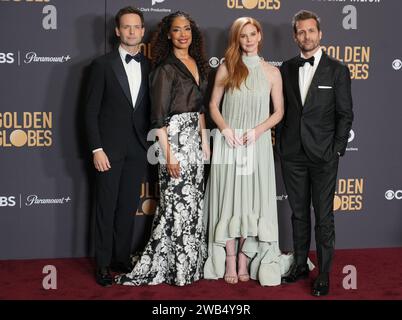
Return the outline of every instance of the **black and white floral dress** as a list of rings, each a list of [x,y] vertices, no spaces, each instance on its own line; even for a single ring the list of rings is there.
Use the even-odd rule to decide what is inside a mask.
[[[191,284],[203,277],[203,267],[207,256],[206,235],[203,213],[204,181],[204,171],[199,124],[200,107],[190,105],[189,112],[173,112],[175,104],[180,103],[175,97],[183,98],[183,94],[174,90],[184,90],[193,96],[187,98],[187,102],[200,104],[201,87],[195,84],[196,88],[190,87],[191,75],[178,59],[171,56],[169,65],[157,68],[151,79],[151,93],[152,107],[157,109],[152,111],[154,127],[166,126],[171,148],[180,164],[180,177],[176,179],[169,175],[165,164],[159,163],[160,198],[153,222],[151,236],[142,254],[137,260],[131,273],[117,276],[116,283],[126,285],[154,285],[165,283],[180,286]],[[159,92],[161,87],[169,88],[169,92]],[[162,151],[157,146],[157,152],[162,160]],[[195,94],[195,89],[200,91],[199,95]]]

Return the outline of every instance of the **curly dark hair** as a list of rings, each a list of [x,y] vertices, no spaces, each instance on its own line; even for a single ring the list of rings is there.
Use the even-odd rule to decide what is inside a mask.
[[[158,30],[153,34],[151,42],[152,53],[151,54],[151,60],[154,67],[155,67],[165,60],[172,51],[173,47],[171,40],[168,39],[168,34],[170,30],[173,20],[178,17],[185,17],[190,23],[192,35],[192,42],[189,48],[189,55],[195,60],[200,73],[205,79],[208,75],[209,67],[205,57],[204,42],[203,37],[198,27],[193,19],[186,13],[181,11],[177,11],[164,17],[158,25]]]

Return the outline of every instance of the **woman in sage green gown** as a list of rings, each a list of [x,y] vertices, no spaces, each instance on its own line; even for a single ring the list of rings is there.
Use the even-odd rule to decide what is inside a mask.
[[[276,198],[276,189],[271,130],[283,117],[283,104],[282,83],[280,71],[263,60],[258,54],[261,45],[262,33],[260,24],[253,18],[242,17],[236,20],[231,27],[228,47],[225,54],[225,62],[218,69],[210,104],[210,113],[219,130],[215,130],[211,169],[205,197],[205,213],[208,217],[208,256],[204,269],[204,278],[209,279],[224,278],[227,283],[234,284],[240,281],[248,281],[250,277],[259,281],[261,285],[276,285],[280,284],[282,274],[286,273],[292,261],[292,255],[282,255],[278,243],[278,226]],[[274,113],[270,114],[270,101],[272,97]],[[223,96],[222,113],[218,108]]]

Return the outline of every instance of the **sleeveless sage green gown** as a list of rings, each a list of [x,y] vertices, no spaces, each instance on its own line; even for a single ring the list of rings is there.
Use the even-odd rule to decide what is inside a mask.
[[[209,279],[223,278],[225,271],[225,245],[227,240],[239,237],[247,238],[243,246],[243,251],[250,259],[250,278],[259,281],[262,286],[272,286],[281,284],[281,275],[287,272],[293,259],[292,255],[285,255],[281,253],[278,243],[278,228],[276,188],[273,152],[270,129],[261,135],[254,145],[246,147],[231,148],[217,129],[214,138],[212,162],[205,198],[205,217],[208,217],[208,256],[204,269],[204,278]],[[265,73],[259,56],[243,56],[242,58],[249,71],[248,77],[239,89],[225,91],[222,109],[222,115],[228,125],[240,136],[248,129],[252,129],[266,120],[270,113],[270,91],[271,85]]]

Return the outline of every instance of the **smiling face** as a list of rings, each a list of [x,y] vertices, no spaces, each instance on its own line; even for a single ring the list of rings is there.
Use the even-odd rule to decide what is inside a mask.
[[[174,48],[181,49],[188,49],[192,42],[192,33],[191,28],[190,21],[183,16],[180,16],[173,19],[168,36],[172,43]]]
[[[296,30],[294,36],[295,41],[299,47],[303,54],[307,54],[312,53],[317,50],[320,45],[320,41],[322,37],[322,32],[318,30],[317,22],[313,19],[307,19],[305,20],[301,20],[297,22],[295,26]]]
[[[250,55],[255,55],[258,53],[259,43],[261,40],[261,34],[258,30],[256,26],[250,23],[247,23],[242,29],[240,33],[239,41],[240,47],[245,54]]]
[[[116,27],[115,31],[117,36],[120,37],[120,41],[123,48],[130,52],[133,51],[137,51],[138,47],[141,42],[144,35],[145,30],[142,24],[141,18],[137,14],[129,14],[125,14],[120,17],[119,27]]]

